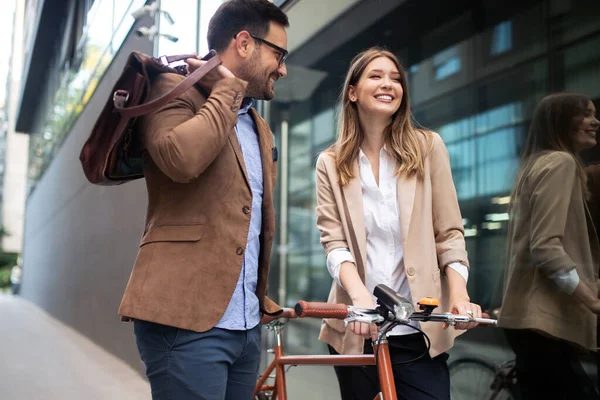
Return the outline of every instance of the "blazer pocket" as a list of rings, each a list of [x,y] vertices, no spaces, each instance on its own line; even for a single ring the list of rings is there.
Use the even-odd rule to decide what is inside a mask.
[[[140,246],[155,242],[197,242],[204,236],[204,223],[200,224],[186,225],[165,225],[153,227],[142,238]]]

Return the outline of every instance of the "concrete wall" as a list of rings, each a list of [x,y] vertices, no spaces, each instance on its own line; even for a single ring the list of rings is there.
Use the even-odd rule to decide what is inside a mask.
[[[120,186],[102,187],[90,184],[85,178],[78,158],[80,151],[122,68],[130,52],[135,49],[151,55],[153,45],[148,39],[130,35],[118,54],[49,167],[27,200],[25,219],[22,295],[141,371],[142,366],[137,353],[132,324],[120,322],[117,310],[136,255],[143,227],[147,204],[145,182],[140,180]]]

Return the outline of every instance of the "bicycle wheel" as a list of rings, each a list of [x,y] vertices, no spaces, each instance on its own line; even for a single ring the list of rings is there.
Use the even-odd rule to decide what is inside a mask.
[[[517,400],[509,388],[500,388],[500,390],[493,390],[492,385],[497,373],[496,368],[491,364],[483,360],[470,358],[464,358],[451,362],[449,366],[451,393],[451,400]]]

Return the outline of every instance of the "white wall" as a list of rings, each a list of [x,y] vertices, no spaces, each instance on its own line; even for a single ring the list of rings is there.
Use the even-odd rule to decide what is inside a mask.
[[[134,340],[132,324],[120,322],[117,310],[135,259],[143,229],[147,203],[144,179],[119,186],[103,187],[90,184],[84,176],[79,159],[79,153],[100,111],[108,98],[130,52],[135,49],[151,55],[153,44],[146,38],[140,38],[134,34],[129,36],[50,165],[27,200],[24,237],[22,295],[140,370],[142,369]],[[148,20],[138,22],[134,29],[142,24],[148,27]]]

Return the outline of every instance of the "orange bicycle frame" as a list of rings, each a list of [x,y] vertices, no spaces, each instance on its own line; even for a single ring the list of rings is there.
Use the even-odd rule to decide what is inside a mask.
[[[396,389],[393,375],[392,366],[387,339],[382,340],[379,344],[373,346],[374,354],[378,354],[377,363],[374,355],[323,355],[289,356],[284,355],[281,332],[284,324],[275,322],[274,328],[276,341],[273,350],[274,358],[257,382],[254,393],[255,398],[260,392],[272,391],[272,400],[287,400],[285,372],[285,366],[311,365],[350,366],[364,366],[377,365],[382,397],[378,394],[374,399],[397,400]],[[275,370],[275,385],[267,385],[266,381]],[[285,309],[285,318],[295,318],[293,310]],[[273,320],[273,318],[267,318],[262,321]]]

